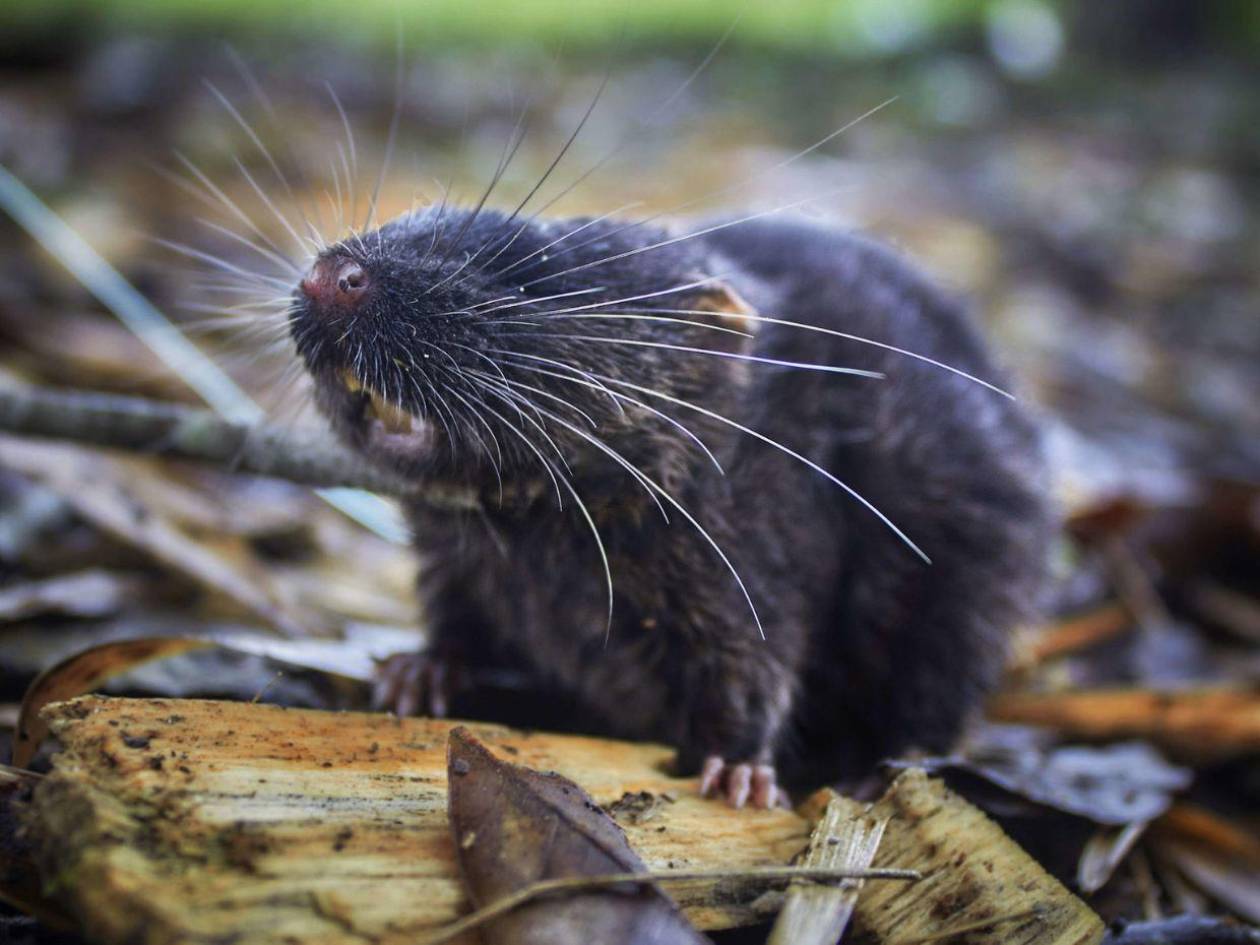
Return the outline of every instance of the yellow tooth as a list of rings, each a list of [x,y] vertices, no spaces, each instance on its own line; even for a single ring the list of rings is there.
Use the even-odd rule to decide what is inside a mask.
[[[407,433],[412,431],[412,416],[404,410],[386,401],[376,392],[369,392],[373,411],[389,433]]]
[[[348,369],[342,369],[339,373],[340,378],[345,387],[351,393],[357,393],[363,389],[363,385],[354,373]]]

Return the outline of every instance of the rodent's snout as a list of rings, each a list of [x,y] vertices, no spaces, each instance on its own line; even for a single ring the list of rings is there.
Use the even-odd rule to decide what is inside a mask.
[[[342,309],[351,309],[361,302],[370,288],[370,280],[366,271],[354,261],[342,258],[327,257],[316,260],[307,276],[300,281],[300,290],[311,302],[320,307],[336,307]]]

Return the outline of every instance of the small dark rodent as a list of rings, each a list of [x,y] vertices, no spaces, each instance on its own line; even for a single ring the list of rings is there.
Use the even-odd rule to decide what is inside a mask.
[[[1051,526],[1035,424],[1015,402],[975,380],[1002,381],[965,313],[892,253],[857,237],[804,222],[743,222],[678,230],[600,219],[515,221],[497,212],[429,208],[325,250],[295,294],[290,329],[337,434],[371,459],[413,480],[464,489],[479,498],[480,511],[444,511],[416,501],[408,510],[423,563],[420,586],[431,642],[427,652],[395,663],[385,687],[393,705],[442,711],[445,670],[453,659],[525,668],[606,731],[675,745],[681,772],[702,771],[702,789],[765,806],[783,797],[779,785],[839,779],[912,747],[943,751],[1000,674],[1010,627],[1026,616],[1042,577]],[[836,372],[827,366],[860,369],[883,377]]]

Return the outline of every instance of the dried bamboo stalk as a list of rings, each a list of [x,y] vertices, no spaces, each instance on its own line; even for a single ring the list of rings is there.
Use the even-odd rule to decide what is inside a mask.
[[[768,940],[768,945],[835,945],[847,926],[863,882],[854,881],[837,886],[795,884],[789,888],[784,906]],[[829,798],[825,810],[814,829],[808,849],[801,863],[805,866],[861,870],[870,867],[881,840],[888,821],[864,815],[863,805],[828,791]]]

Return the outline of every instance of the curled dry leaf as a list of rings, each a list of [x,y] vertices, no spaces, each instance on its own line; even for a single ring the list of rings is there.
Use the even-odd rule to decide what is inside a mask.
[[[1100,825],[1119,828],[1156,818],[1171,806],[1174,793],[1187,788],[1193,779],[1192,771],[1169,764],[1157,751],[1144,743],[1134,742],[1101,747],[1065,746],[1048,748],[1034,740],[1019,737],[1023,730],[994,731],[993,738],[968,750],[965,755],[918,760],[912,765],[946,777],[951,785],[989,810],[997,806],[986,800],[995,788],[1019,800],[1075,816]]]
[[[546,774],[498,760],[464,728],[453,729],[448,742],[449,818],[463,880],[473,904],[482,907],[544,879],[647,872],[616,823],[576,784],[556,774]],[[482,935],[487,943],[570,945],[615,941],[627,945],[696,945],[708,941],[688,924],[676,907],[653,882],[604,889],[579,891],[530,902],[486,924]]]
[[[66,700],[96,689],[104,682],[140,664],[215,645],[210,641],[181,638],[159,638],[111,642],[83,651],[60,662],[40,674],[27,689],[19,713],[12,754],[13,765],[22,768],[28,766],[49,730],[47,724],[40,716],[40,710],[51,703]]]

